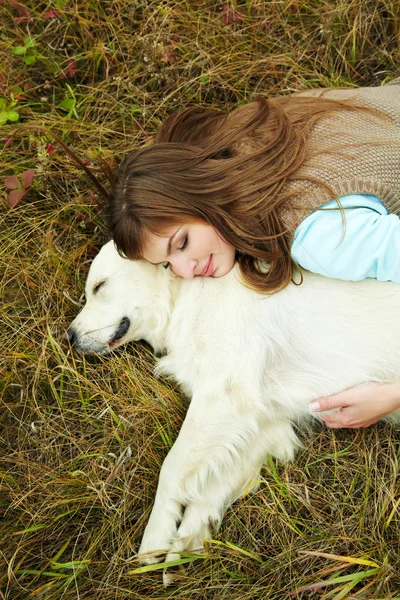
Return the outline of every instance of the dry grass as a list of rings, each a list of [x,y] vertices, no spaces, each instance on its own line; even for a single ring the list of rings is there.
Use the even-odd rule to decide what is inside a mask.
[[[260,491],[241,500],[231,509],[202,559],[189,558],[179,586],[163,589],[160,571],[132,573],[138,566],[134,559],[155,493],[160,466],[179,429],[185,413],[185,403],[172,383],[152,378],[153,357],[146,346],[134,345],[106,359],[86,360],[70,353],[61,336],[75,314],[90,260],[106,236],[101,207],[93,185],[56,142],[52,155],[45,150],[50,139],[42,130],[19,132],[0,154],[2,177],[36,168],[35,185],[14,209],[8,209],[6,189],[2,186],[0,269],[1,323],[0,599],[4,600],[36,598],[94,600],[146,598],[203,599],[363,598],[378,600],[400,598],[398,436],[392,428],[381,424],[366,431],[316,431],[292,465],[282,466],[270,461],[263,471]],[[193,104],[230,108],[258,94],[278,94],[308,87],[378,83],[400,72],[399,0],[302,0],[268,2],[249,0],[228,5],[221,2],[96,0],[42,2],[5,0],[0,5],[0,96],[10,103],[13,93],[21,124],[40,125],[55,132],[84,160],[89,160],[100,181],[107,187],[107,164],[112,170],[128,151],[150,141],[161,121],[172,111]],[[27,53],[37,60],[30,66],[11,50],[22,43],[29,31],[34,44]],[[18,125],[10,122],[2,127],[2,146]],[[58,105],[69,98],[70,115]],[[50,9],[59,11],[58,19],[45,16]]]

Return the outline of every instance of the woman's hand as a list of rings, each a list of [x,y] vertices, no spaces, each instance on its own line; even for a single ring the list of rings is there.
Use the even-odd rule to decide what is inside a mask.
[[[320,417],[328,427],[335,428],[358,428],[367,427],[375,423],[382,418],[400,407],[400,381],[387,384],[383,384],[375,382],[355,386],[337,394],[331,396],[320,398],[310,404],[310,411],[315,412],[326,411],[335,408],[341,408],[337,412],[329,414],[321,414]]]

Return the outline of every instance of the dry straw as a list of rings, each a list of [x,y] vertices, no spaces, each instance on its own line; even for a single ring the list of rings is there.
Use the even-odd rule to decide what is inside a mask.
[[[163,590],[160,570],[139,570],[135,557],[155,493],[159,468],[184,419],[186,403],[172,383],[152,377],[153,359],[147,346],[136,344],[109,357],[86,360],[71,353],[62,335],[76,313],[90,261],[106,235],[100,199],[91,181],[57,141],[38,127],[55,132],[91,170],[106,189],[109,175],[128,151],[150,142],[162,120],[173,111],[194,104],[229,109],[257,95],[265,96],[318,86],[374,85],[399,73],[400,11],[398,0],[319,0],[216,2],[58,0],[50,5],[42,2],[6,0],[0,4],[0,93],[3,108],[19,114],[19,122],[7,121],[1,128],[1,171],[3,179],[34,167],[33,186],[13,209],[8,209],[7,190],[3,185],[0,236],[1,301],[0,550],[0,599],[92,600],[170,598],[176,600],[225,599],[344,598],[395,599],[400,593],[399,536],[398,434],[387,424],[360,431],[316,431],[291,465],[265,464],[257,494],[247,496],[232,507],[201,559],[187,554],[175,585]],[[23,130],[10,139],[18,126],[34,126],[34,130]]]

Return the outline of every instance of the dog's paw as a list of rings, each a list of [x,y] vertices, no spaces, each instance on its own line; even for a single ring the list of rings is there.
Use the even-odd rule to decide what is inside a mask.
[[[167,548],[163,549],[145,550],[141,544],[138,554],[138,558],[139,562],[143,565],[150,565],[158,563],[162,561],[164,556],[168,552]]]
[[[176,535],[178,526],[178,520],[182,511],[174,505],[172,510],[162,510],[158,507],[154,507],[148,524],[145,530],[140,548],[138,554],[139,561],[145,564],[153,564],[161,561],[165,555],[169,552],[173,541]]]
[[[150,533],[147,533],[147,529],[146,529],[138,554],[138,558],[141,563],[147,565],[154,564],[162,561],[165,556],[170,550],[172,542],[173,534],[166,536],[158,535],[154,536]],[[175,529],[176,531],[176,524]]]
[[[183,516],[182,521],[170,546],[169,552],[167,556],[166,561],[176,560],[180,553],[185,551],[190,552],[202,552],[204,547],[204,541],[210,537],[211,533],[210,527],[212,522],[216,522],[216,512],[207,505],[198,503],[194,503],[187,506]]]
[[[204,541],[210,537],[210,530],[208,525],[202,524],[200,531],[198,531],[196,535],[185,535],[187,528],[183,527],[179,528],[176,536],[166,557],[165,562],[169,563],[181,560],[180,552],[192,552],[198,554],[204,553]],[[172,568],[165,568],[163,572],[163,583],[166,588],[173,583],[179,583],[179,581],[185,573],[184,565],[179,565]]]

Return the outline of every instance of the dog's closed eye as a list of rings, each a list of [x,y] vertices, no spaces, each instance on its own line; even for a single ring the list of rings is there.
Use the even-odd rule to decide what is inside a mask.
[[[96,294],[99,290],[105,283],[106,281],[104,280],[96,284],[93,288],[93,294]]]

